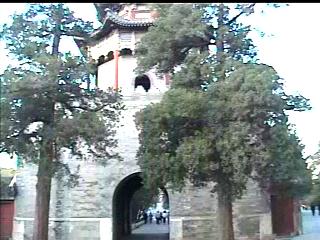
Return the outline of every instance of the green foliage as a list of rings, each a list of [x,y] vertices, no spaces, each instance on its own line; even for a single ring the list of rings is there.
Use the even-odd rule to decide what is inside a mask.
[[[140,210],[147,209],[150,207],[155,205],[158,201],[159,189],[155,188],[156,189],[149,189],[144,186],[143,185],[140,189],[135,192],[133,196],[131,201],[133,205],[137,206],[137,210],[140,209]]]
[[[143,36],[140,43],[137,47],[138,66],[137,71],[143,72],[153,67],[160,73],[167,72],[173,72],[175,67],[181,64],[185,64],[185,58],[189,56],[190,50],[203,51],[212,46],[217,47],[217,43],[222,37],[225,43],[224,56],[231,56],[235,59],[239,60],[244,58],[248,61],[255,58],[256,54],[251,38],[246,37],[251,29],[248,27],[236,22],[236,18],[232,18],[229,13],[230,8],[226,5],[210,4],[160,4],[155,6],[159,12],[161,17],[155,22],[155,26],[149,28],[149,32]],[[246,10],[253,7],[244,4],[239,7],[241,14],[247,14]],[[223,14],[223,18],[218,22],[218,13]],[[211,61],[216,60],[216,56],[212,56]],[[218,8],[222,6],[222,10]],[[153,44],[156,40],[157,44]]]
[[[73,12],[68,9],[64,4],[30,4],[29,8],[26,13],[14,15],[12,24],[3,26],[1,36],[6,43],[11,55],[21,63],[15,67],[9,66],[1,77],[1,136],[0,143],[1,151],[14,152],[28,160],[39,162],[39,150],[44,143],[50,141],[54,141],[55,155],[58,160],[60,152],[65,148],[70,149],[73,154],[81,154],[85,153],[94,155],[95,159],[102,159],[104,163],[107,158],[118,156],[112,150],[116,144],[114,137],[116,124],[122,107],[119,93],[112,90],[105,92],[98,89],[91,89],[83,86],[94,79],[93,72],[93,66],[88,63],[86,58],[82,56],[74,56],[70,53],[59,53],[59,47],[62,37],[81,37],[86,38],[93,29],[91,24],[73,16]]]
[[[198,117],[198,111],[202,101],[205,108],[205,104],[202,97],[203,93],[199,91],[195,92],[188,91],[184,89],[174,89],[173,91],[169,91],[164,96],[164,100],[160,103],[148,106],[143,113],[137,116],[137,123],[139,126],[143,126],[139,134],[140,139],[146,141],[141,147],[138,154],[139,158],[138,161],[140,165],[143,165],[143,169],[149,169],[143,174],[147,174],[149,178],[155,180],[154,186],[164,186],[167,180],[178,185],[186,173],[185,165],[180,165],[180,162],[176,161],[174,151],[179,145],[179,140],[184,137],[188,136],[198,128],[199,128]],[[164,182],[161,178],[157,178],[159,169],[164,175]],[[151,161],[144,161],[148,159],[155,159]],[[193,118],[194,122],[189,120]]]
[[[269,171],[270,181],[273,185],[275,192],[281,195],[294,196],[303,196],[309,193],[312,187],[311,172],[307,168],[306,159],[303,158],[302,153],[304,146],[300,142],[295,132],[290,130],[289,126],[279,124],[271,128],[271,140],[269,146],[269,152],[270,160],[269,159],[270,166],[265,170]]]
[[[132,197],[131,202],[130,208],[132,213],[132,217],[131,221],[134,222],[141,220],[142,219],[137,219],[138,214],[139,212],[144,210],[148,210],[149,207],[156,207],[156,203],[158,202],[160,191],[160,189],[156,187],[154,188],[149,188],[145,185],[144,184],[141,188],[136,191]]]
[[[166,14],[165,18],[160,18],[155,22],[155,26],[149,28],[149,32],[142,37],[141,44],[138,44],[137,49],[139,65],[139,70],[143,72],[147,69],[149,69],[154,65],[159,72],[170,72],[174,66],[183,62],[188,52],[194,44],[207,45],[209,40],[204,34],[206,26],[201,21],[201,17],[200,12],[193,11],[191,4],[181,4],[169,6],[171,5],[163,4],[165,5],[160,7],[160,14]],[[157,44],[153,44],[156,38]]]
[[[312,174],[312,188],[310,193],[307,197],[309,203],[320,204],[320,180],[319,176],[320,170],[320,143],[319,145],[319,149],[316,153],[311,156],[309,156],[310,165],[309,167]]]
[[[181,190],[188,180],[197,186],[216,181],[218,187],[224,190],[224,194],[232,199],[241,197],[249,178],[257,179],[263,186],[271,182],[287,185],[288,194],[297,194],[299,187],[308,183],[309,179],[301,152],[302,147],[295,133],[290,131],[287,117],[286,110],[305,110],[310,108],[308,100],[301,96],[285,95],[282,80],[271,66],[256,63],[256,53],[252,40],[247,37],[251,27],[238,23],[238,17],[252,13],[254,4],[244,4],[237,7],[239,14],[231,17],[229,6],[222,4],[202,5],[184,4],[163,6],[160,10],[161,16],[142,38],[137,50],[138,58],[138,71],[146,71],[154,67],[159,74],[170,72],[173,80],[172,87],[163,97],[160,103],[150,105],[136,115],[137,125],[140,129],[139,139],[141,144],[138,154],[138,163],[143,170],[148,185],[164,185],[168,183],[173,189]]]
[[[181,66],[179,71],[175,75],[175,80],[172,84],[172,88],[184,88],[191,89],[200,90],[206,87],[211,81],[210,76],[212,71],[209,64],[203,63],[203,59],[208,59],[209,57],[208,53],[203,53],[201,54],[193,50],[188,55],[185,60],[185,64]]]
[[[311,191],[308,197],[309,201],[310,205],[311,204],[319,205],[320,203],[320,183],[319,179],[315,180],[313,182]]]
[[[70,149],[71,153],[79,155],[83,159],[87,156],[105,163],[107,159],[119,157],[113,150],[116,145],[115,128],[122,106],[120,93],[111,89],[107,92],[90,88],[90,81],[94,80],[94,67],[88,63],[86,56],[77,57],[69,53],[60,53],[59,48],[61,40],[65,37],[74,37],[86,39],[93,30],[91,23],[74,17],[72,12],[62,3],[56,4],[30,4],[28,9],[25,13],[13,16],[13,24],[2,26],[1,38],[6,41],[7,47],[10,53],[20,64],[15,67],[9,66],[1,77],[1,110],[1,127],[0,152],[14,153],[28,161],[35,161],[38,165],[38,178],[36,190],[36,201],[33,234],[33,239],[48,240],[48,226],[51,180],[55,173],[62,182],[61,175],[68,175],[71,186],[77,183],[78,178],[77,173],[72,173],[61,157],[65,149]]]
[[[318,147],[319,148],[317,152],[311,156],[309,157],[310,163],[310,168],[313,174],[313,176],[315,179],[319,179],[320,175],[320,143]]]

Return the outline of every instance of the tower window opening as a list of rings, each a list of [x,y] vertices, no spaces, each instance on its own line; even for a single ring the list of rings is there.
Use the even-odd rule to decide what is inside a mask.
[[[109,61],[113,59],[114,59],[114,55],[113,51],[110,51],[107,55],[107,61]]]
[[[98,59],[98,65],[100,65],[113,59],[114,59],[114,55],[113,51],[111,51],[105,56],[106,55],[101,55]]]
[[[104,55],[101,55],[98,59],[98,65],[100,65],[104,63],[105,61],[106,60]]]
[[[142,86],[146,92],[148,92],[151,86],[151,83],[149,77],[147,75],[143,75],[141,76],[137,76],[135,79],[135,85],[134,83],[135,90],[138,86]]]
[[[128,48],[124,48],[120,50],[120,54],[121,56],[126,55],[133,55],[132,52],[132,50]]]

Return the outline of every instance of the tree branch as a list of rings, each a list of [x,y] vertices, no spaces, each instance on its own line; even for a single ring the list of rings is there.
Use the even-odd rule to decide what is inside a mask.
[[[62,35],[67,36],[75,37],[84,39],[84,40],[89,38],[89,34],[88,34],[84,32],[83,33],[75,31],[66,31],[62,30],[61,33],[62,31]]]
[[[37,137],[38,135],[39,134],[35,131],[30,133],[25,133],[23,132],[27,129],[26,128],[25,126],[24,128],[22,128],[19,132],[15,134],[10,136],[10,138],[16,138],[20,136],[21,136],[26,139],[29,138],[33,137]]]
[[[245,10],[245,9],[249,9],[254,7],[255,5],[255,3],[251,4],[240,12],[239,14],[234,17],[230,20],[228,21],[227,25],[229,25],[235,21],[242,15],[247,12]]]
[[[72,112],[73,112],[74,109],[80,109],[86,111],[93,112],[97,112],[101,110],[107,106],[108,106],[108,104],[104,104],[100,106],[95,108],[91,108],[83,106],[73,106],[67,102],[57,101],[60,103],[64,105],[65,105],[66,108]]]
[[[190,49],[196,47],[204,47],[210,45],[215,45],[215,41],[214,43],[210,42],[210,40],[197,39],[193,39],[193,40],[190,39],[182,42],[177,42],[177,45],[175,45],[179,48],[188,48]]]

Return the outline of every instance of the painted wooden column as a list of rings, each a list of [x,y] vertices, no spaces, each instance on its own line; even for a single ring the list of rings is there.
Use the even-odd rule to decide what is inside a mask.
[[[118,90],[118,78],[119,62],[119,50],[115,50],[114,54],[115,62],[115,90]]]

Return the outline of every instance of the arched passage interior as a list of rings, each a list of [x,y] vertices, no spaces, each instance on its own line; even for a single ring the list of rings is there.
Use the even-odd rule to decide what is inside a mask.
[[[132,217],[131,215],[130,204],[133,196],[135,192],[139,190],[143,185],[140,171],[130,175],[123,179],[118,185],[115,190],[113,198],[112,206],[113,226],[113,240],[123,240],[126,236],[130,235],[132,230],[131,227],[132,222],[131,221]],[[164,187],[160,187],[163,193],[166,203],[169,204],[169,200],[168,193]]]

